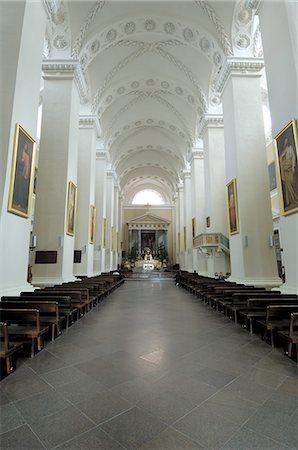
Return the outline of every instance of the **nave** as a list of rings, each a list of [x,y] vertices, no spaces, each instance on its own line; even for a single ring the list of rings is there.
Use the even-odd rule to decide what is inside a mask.
[[[96,308],[87,314],[32,359],[24,359],[15,372],[1,382],[1,449],[9,449],[134,449],[295,449],[298,445],[297,423],[298,415],[298,392],[297,388],[298,370],[294,362],[284,356],[279,349],[273,349],[258,337],[235,325],[226,317],[213,311],[190,294],[176,286],[173,280],[165,281],[152,279],[144,281],[127,281]]]

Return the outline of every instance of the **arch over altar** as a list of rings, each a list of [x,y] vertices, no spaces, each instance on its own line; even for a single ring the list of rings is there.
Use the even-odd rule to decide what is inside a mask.
[[[127,222],[128,230],[128,252],[132,260],[135,260],[135,267],[152,270],[161,267],[165,254],[168,254],[168,242],[167,235],[170,222],[158,216],[148,213],[144,214],[144,215],[134,218]]]

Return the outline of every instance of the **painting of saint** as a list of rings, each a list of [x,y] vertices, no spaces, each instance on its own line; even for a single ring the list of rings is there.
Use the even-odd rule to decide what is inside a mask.
[[[74,236],[75,232],[76,210],[77,188],[75,184],[73,182],[69,181],[68,186],[68,194],[67,211],[66,230],[66,234],[71,235],[69,236]]]
[[[238,209],[237,200],[236,183],[236,179],[233,179],[228,183],[226,187],[227,191],[227,204],[228,214],[229,234],[231,235],[239,233]]]
[[[18,124],[16,124],[13,155],[11,178],[8,207],[8,211],[17,215],[27,218],[30,216],[30,210],[33,186],[34,170],[35,142],[31,136]]]
[[[278,173],[282,214],[286,215],[294,213],[298,211],[298,163],[297,165],[298,155],[297,149],[298,141],[297,124],[295,120],[291,120],[284,128],[274,139],[275,143],[276,154]]]
[[[90,241],[89,239],[90,244],[94,244],[95,228],[95,221],[96,209],[94,205],[90,205]]]

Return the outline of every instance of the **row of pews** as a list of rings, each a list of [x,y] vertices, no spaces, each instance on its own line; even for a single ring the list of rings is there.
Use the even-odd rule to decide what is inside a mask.
[[[291,358],[295,359],[298,365],[298,298],[296,294],[283,294],[279,291],[269,291],[264,288],[244,285],[222,279],[217,279],[201,276],[195,273],[184,272],[182,271],[176,274],[176,284],[182,287],[195,296],[203,303],[214,309],[216,311],[225,315],[234,321],[235,325],[240,324],[252,334],[256,333],[261,335],[262,339],[269,343],[273,347],[280,343],[284,346],[285,354]]]
[[[124,282],[124,276],[106,273],[92,278],[81,276],[75,281],[40,289],[36,289],[32,292],[21,292],[19,296],[5,296],[1,298],[0,309],[0,328],[1,344],[0,348],[1,366],[1,378],[14,371],[14,358],[17,352],[29,348],[32,357],[43,348],[45,340],[49,339],[53,341],[61,334],[62,330],[66,330],[76,321],[100,304],[103,300]]]

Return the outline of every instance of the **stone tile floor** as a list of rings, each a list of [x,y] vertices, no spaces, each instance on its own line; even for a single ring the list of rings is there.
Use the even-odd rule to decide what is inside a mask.
[[[35,357],[18,361],[17,370],[1,382],[1,449],[116,449],[298,449],[298,370],[294,362],[285,357],[280,349],[272,349],[257,336],[252,337],[240,326],[235,327],[227,318],[214,312],[170,281],[128,281],[112,294],[98,309],[89,313]]]

